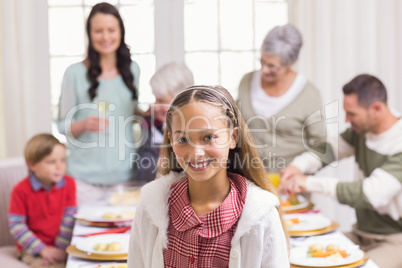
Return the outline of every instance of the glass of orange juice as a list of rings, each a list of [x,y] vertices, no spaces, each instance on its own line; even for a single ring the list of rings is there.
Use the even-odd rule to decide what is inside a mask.
[[[280,184],[280,180],[281,176],[280,172],[272,171],[271,172],[267,172],[267,175],[269,179],[275,188],[278,188]]]

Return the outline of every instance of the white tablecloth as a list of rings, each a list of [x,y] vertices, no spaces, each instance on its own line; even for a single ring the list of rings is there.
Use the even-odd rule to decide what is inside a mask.
[[[290,246],[300,246],[305,245],[322,241],[326,239],[336,240],[339,241],[339,244],[346,245],[348,244],[353,245],[353,244],[342,232],[336,231],[331,233],[323,235],[307,237],[290,238]],[[105,231],[105,228],[91,227],[81,225],[77,222],[76,222],[73,233],[72,244],[78,243],[81,240],[86,238],[78,236],[76,235]],[[75,268],[84,267],[90,264],[97,264],[102,263],[98,261],[84,260],[69,256],[67,262],[66,268]],[[92,213],[96,212],[98,210],[105,210],[106,205],[102,206],[86,206],[79,209],[79,214]],[[369,268],[380,268],[370,259],[366,264],[360,267]],[[110,209],[114,209],[111,206]]]

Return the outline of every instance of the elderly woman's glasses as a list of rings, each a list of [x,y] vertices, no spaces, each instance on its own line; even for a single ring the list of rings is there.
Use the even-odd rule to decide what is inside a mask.
[[[264,67],[268,68],[270,71],[275,72],[279,71],[280,67],[281,68],[280,64],[279,66],[276,66],[266,62],[262,59],[260,59],[261,66]]]

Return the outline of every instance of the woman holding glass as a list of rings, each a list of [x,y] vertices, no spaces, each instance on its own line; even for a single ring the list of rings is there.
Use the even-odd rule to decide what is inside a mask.
[[[267,171],[276,173],[292,161],[294,157],[305,151],[313,145],[325,140],[326,132],[324,119],[320,117],[322,105],[320,94],[313,84],[309,82],[305,76],[295,71],[293,67],[298,58],[302,42],[301,34],[293,25],[288,25],[274,27],[266,36],[261,46],[261,69],[247,74],[242,79],[239,86],[238,100],[241,106],[242,113],[251,131],[260,155]]]
[[[86,60],[72,65],[66,70],[63,80],[59,108],[58,128],[61,133],[66,135],[70,152],[68,159],[68,173],[77,179],[77,200],[79,205],[105,198],[114,185],[128,183],[132,177],[130,163],[130,156],[135,153],[132,129],[134,111],[137,105],[138,93],[138,85],[140,70],[138,64],[130,59],[130,50],[124,42],[125,31],[122,19],[117,9],[108,3],[99,3],[93,7],[87,20],[88,50]]]

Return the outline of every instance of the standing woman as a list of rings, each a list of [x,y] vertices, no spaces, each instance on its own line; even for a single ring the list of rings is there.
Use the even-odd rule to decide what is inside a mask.
[[[114,185],[127,183],[132,177],[130,163],[130,154],[135,153],[132,130],[133,114],[137,105],[138,93],[138,85],[140,70],[138,64],[131,60],[129,48],[124,41],[125,31],[122,19],[117,9],[108,3],[99,3],[93,7],[87,20],[88,50],[86,60],[72,65],[65,72],[59,106],[59,113],[58,128],[60,133],[66,135],[70,152],[68,159],[68,168],[67,173],[74,176],[77,180],[77,199],[79,205],[104,198]]]
[[[288,25],[274,27],[266,36],[261,47],[261,69],[247,74],[242,79],[239,86],[238,100],[241,104],[242,113],[252,133],[260,155],[267,171],[279,171],[292,161],[294,157],[305,151],[309,147],[325,140],[326,131],[324,120],[313,123],[312,119],[317,119],[311,116],[322,108],[322,104],[319,92],[313,84],[309,82],[305,76],[293,70],[293,65],[297,61],[302,42],[301,34],[293,25]]]

